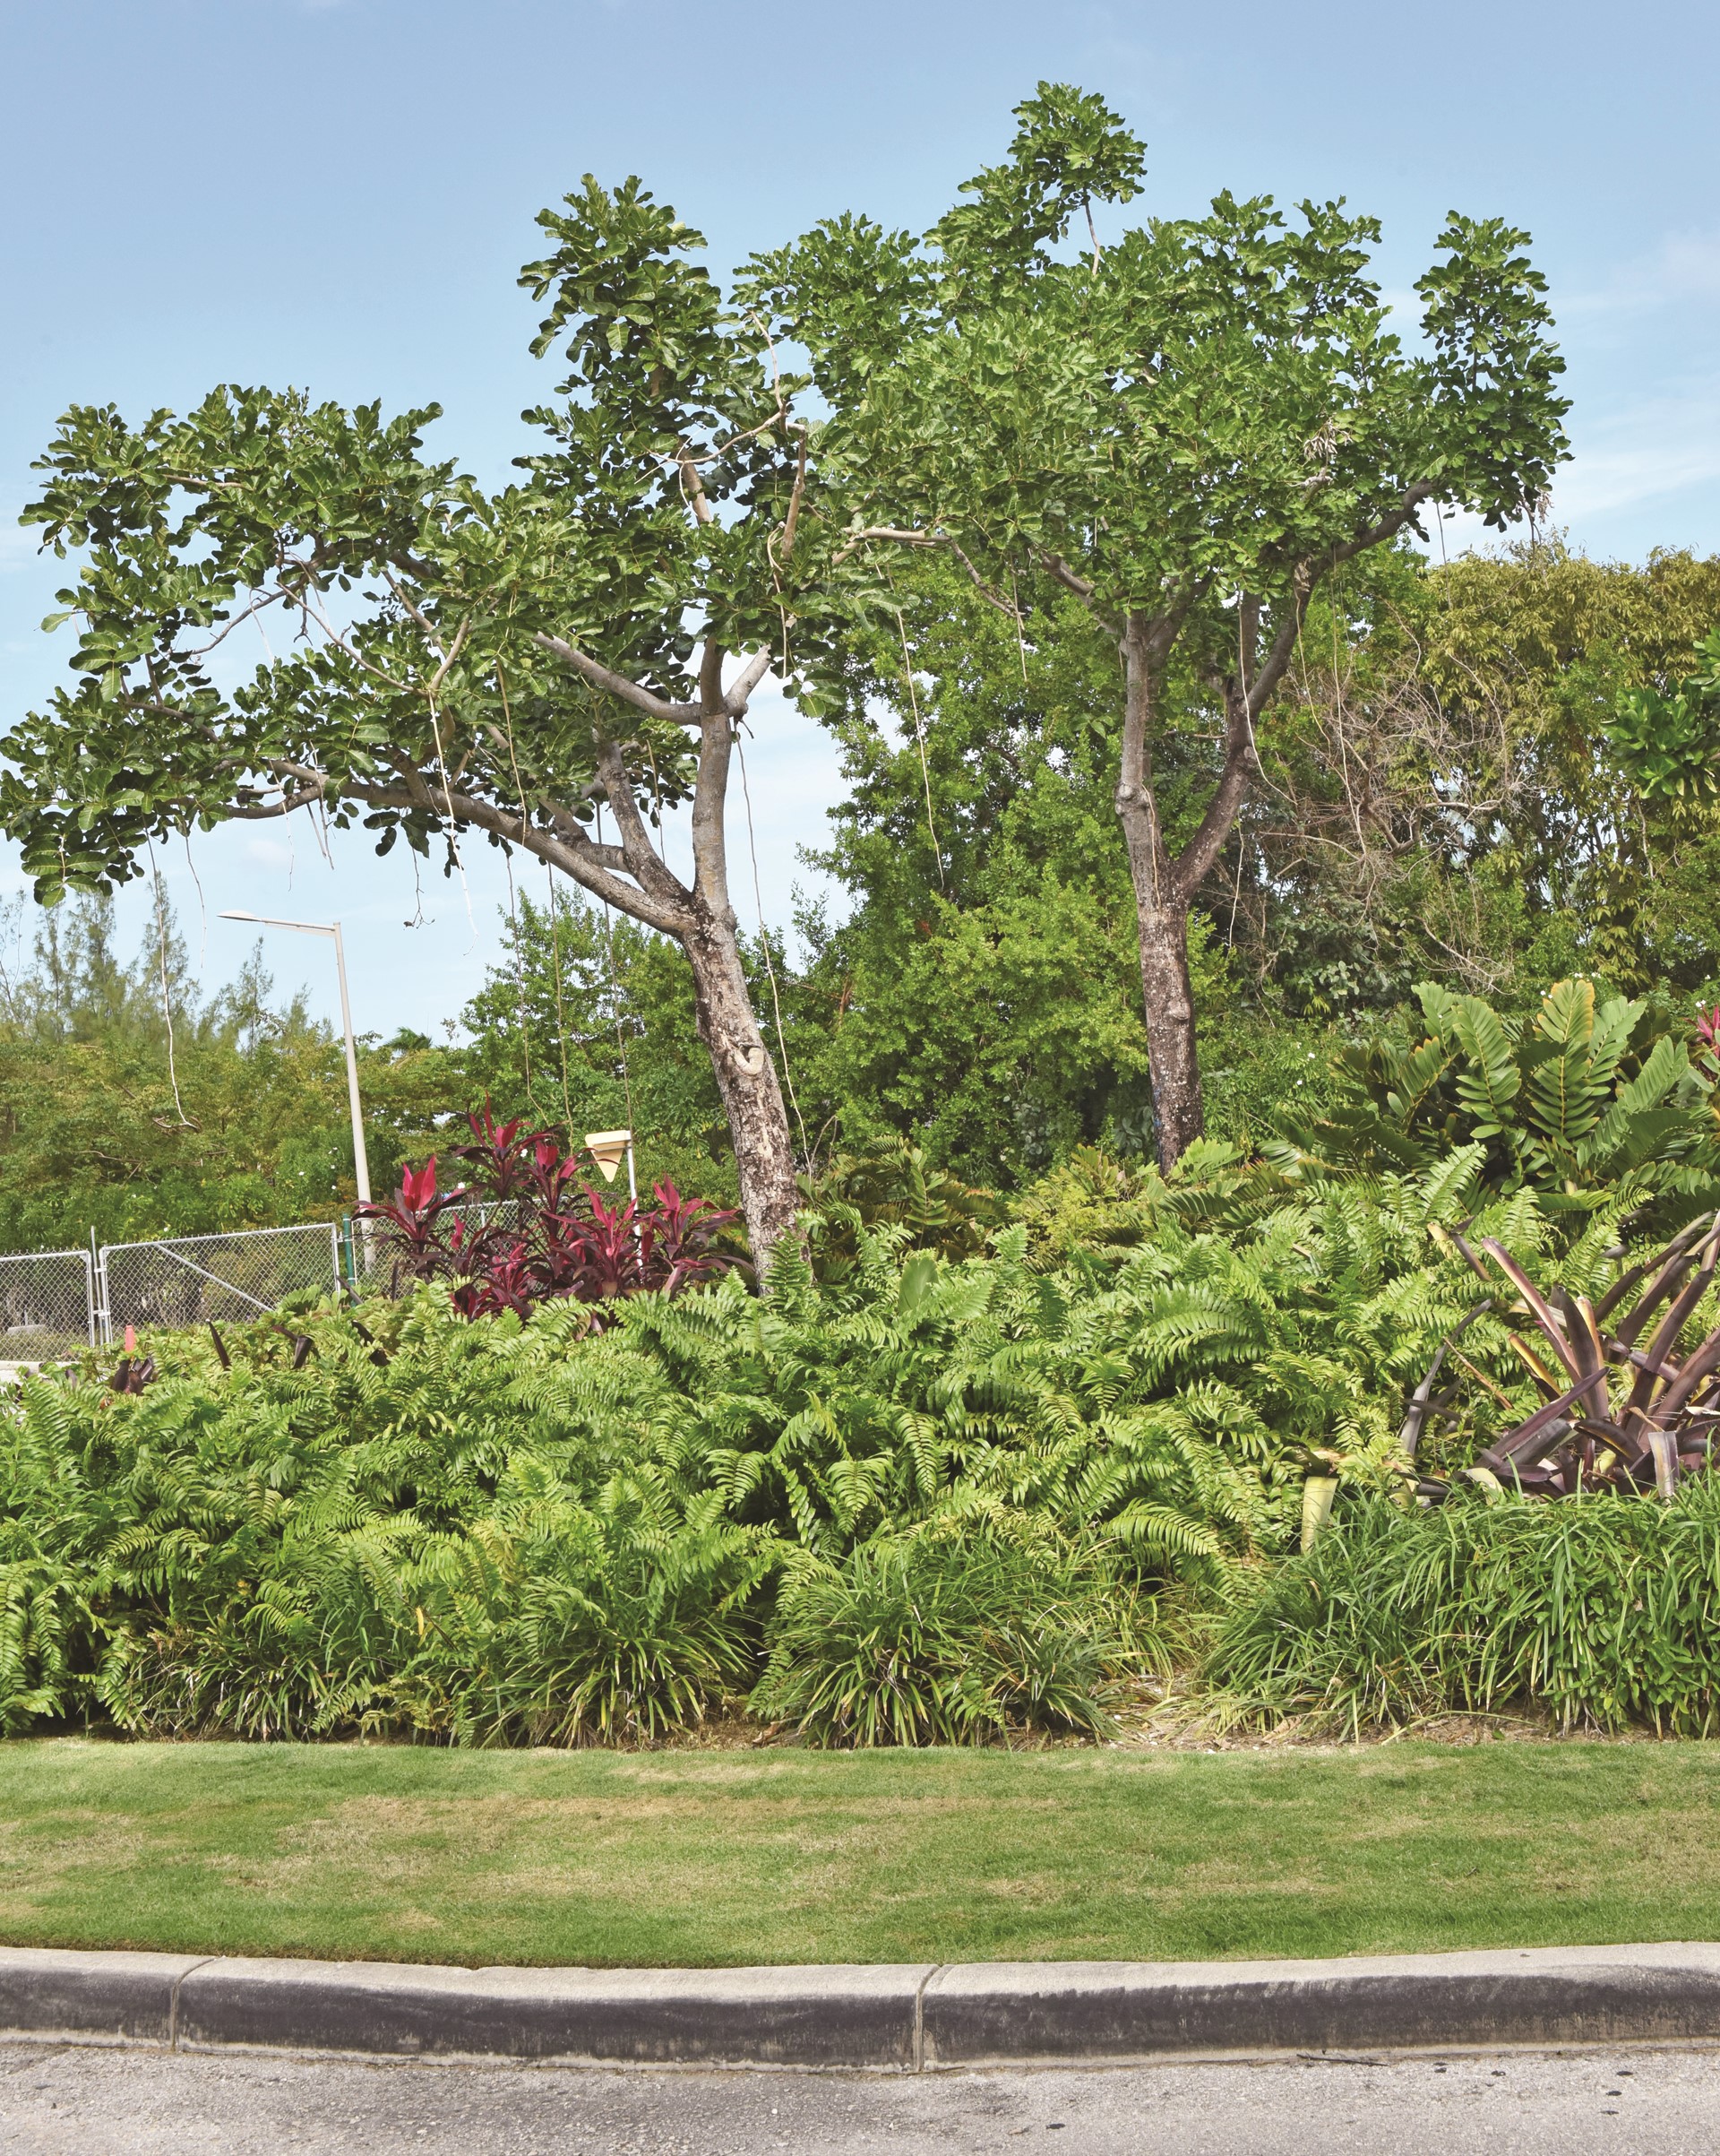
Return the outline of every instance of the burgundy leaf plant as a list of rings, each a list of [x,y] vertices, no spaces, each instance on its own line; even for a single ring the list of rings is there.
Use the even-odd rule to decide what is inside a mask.
[[[405,1168],[398,1198],[358,1208],[359,1217],[374,1223],[394,1264],[395,1281],[450,1280],[453,1306],[469,1318],[512,1311],[524,1320],[544,1301],[571,1298],[595,1307],[647,1291],[675,1295],[742,1263],[735,1253],[716,1246],[716,1238],[739,1216],[704,1199],[689,1200],[668,1180],[655,1185],[649,1205],[611,1205],[582,1178],[577,1160],[546,1130],[522,1134],[520,1118],[499,1124],[488,1106],[469,1117],[473,1141],[452,1150],[468,1179],[439,1191],[434,1155],[418,1169]]]

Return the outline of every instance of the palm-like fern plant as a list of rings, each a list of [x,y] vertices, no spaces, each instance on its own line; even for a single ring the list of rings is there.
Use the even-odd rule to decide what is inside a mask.
[[[1334,1071],[1336,1100],[1320,1119],[1287,1128],[1293,1147],[1273,1156],[1288,1168],[1300,1159],[1346,1169],[1422,1172],[1470,1143],[1484,1147],[1484,1181],[1494,1192],[1532,1188],[1548,1211],[1649,1208],[1670,1229],[1720,1202],[1720,1150],[1707,1101],[1713,1078],[1692,1062],[1689,1044],[1639,1001],[1609,995],[1580,976],[1554,984],[1532,1016],[1519,1023],[1480,999],[1425,984],[1417,991],[1426,1025],[1420,1037],[1393,1033],[1340,1051]]]

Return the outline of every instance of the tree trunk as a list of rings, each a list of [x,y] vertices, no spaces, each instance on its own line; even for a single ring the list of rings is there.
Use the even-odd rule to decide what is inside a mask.
[[[682,938],[693,976],[699,1032],[710,1055],[735,1153],[741,1206],[754,1261],[761,1278],[768,1271],[776,1244],[792,1229],[799,1202],[790,1129],[778,1075],[755,1019],[740,956],[733,911],[718,915],[696,901],[694,923]]]
[[[1196,1045],[1195,1014],[1187,961],[1187,893],[1182,878],[1185,861],[1173,863],[1166,851],[1152,780],[1151,733],[1157,675],[1168,644],[1165,621],[1152,623],[1131,612],[1121,644],[1126,694],[1115,806],[1122,824],[1137,904],[1140,956],[1160,1165],[1168,1173],[1190,1143],[1203,1134],[1203,1109]]]
[[[1197,1054],[1196,1023],[1188,963],[1186,909],[1152,906],[1138,893],[1140,952],[1160,1163],[1167,1172],[1191,1143],[1204,1134],[1202,1092]]]
[[[756,1272],[763,1279],[781,1237],[793,1231],[799,1199],[788,1122],[778,1079],[757,1022],[741,960],[735,915],[728,898],[725,819],[729,765],[738,723],[770,662],[769,652],[755,652],[727,690],[723,679],[727,651],[715,636],[707,636],[700,665],[699,759],[692,797],[692,833],[694,871],[691,888],[675,878],[652,842],[618,742],[599,733],[596,772],[620,832],[619,849],[563,836],[558,848],[575,879],[634,918],[675,938],[686,953],[693,979],[698,1031],[711,1060],[735,1155],[741,1205]],[[567,644],[540,639],[575,671],[619,701],[686,723],[688,707],[666,704]],[[615,869],[634,880],[631,886],[619,881]]]

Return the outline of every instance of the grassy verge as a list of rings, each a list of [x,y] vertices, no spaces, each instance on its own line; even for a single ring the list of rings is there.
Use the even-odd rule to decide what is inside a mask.
[[[453,1752],[399,1747],[120,1744],[53,1739],[0,1744],[0,1941],[456,1962],[658,1965],[849,1961],[1271,1956],[1720,1936],[1720,1745],[1494,1744],[1459,1749],[1413,1743],[1353,1753],[1135,1755],[1079,1751],[838,1755],[718,1750],[647,1755]]]

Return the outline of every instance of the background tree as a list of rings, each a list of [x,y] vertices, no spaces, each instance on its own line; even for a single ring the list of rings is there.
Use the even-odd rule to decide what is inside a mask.
[[[1312,604],[1303,640],[1261,744],[1265,769],[1207,897],[1220,925],[1231,919],[1238,978],[1288,1019],[1351,1019],[1404,1002],[1418,981],[1435,979],[1523,1010],[1556,978],[1592,970],[1630,989],[1699,994],[1720,969],[1720,811],[1714,790],[1720,765],[1699,710],[1685,700],[1673,784],[1638,767],[1636,713],[1673,706],[1720,612],[1720,562],[1661,551],[1641,566],[1587,560],[1552,538],[1435,565],[1393,549],[1352,565]]]
[[[830,590],[856,582],[860,564],[833,570],[813,427],[800,418],[758,321],[730,314],[707,272],[685,259],[702,241],[632,180],[609,193],[591,181],[540,220],[553,247],[520,280],[548,307],[534,350],[565,341],[572,368],[552,403],[529,415],[544,436],[520,482],[491,493],[421,449],[434,406],[385,421],[374,405],[348,411],[295,392],[219,388],[187,418],[159,411],[133,428],[112,408],[74,408],[43,461],[43,496],[25,513],[56,550],[87,553],[64,608],[80,620],[76,684],[8,735],[0,810],[43,899],[133,876],[151,840],[226,820],[306,815],[458,860],[462,832],[533,853],[618,910],[682,945],[691,963],[696,1014],[731,1134],[747,1229],[761,1262],[794,1216],[795,1168],[779,1082],[752,1011],[728,891],[723,815],[736,728],[773,660],[789,677],[832,621]],[[691,798],[694,867],[690,884],[670,871],[650,830],[663,806]],[[291,650],[246,670],[242,637],[271,613],[290,624]]]
[[[945,549],[1015,626],[1024,646],[1057,636],[1073,596],[1117,650],[1114,788],[1133,884],[1159,1149],[1168,1165],[1203,1127],[1187,944],[1189,910],[1217,862],[1260,764],[1256,735],[1291,664],[1312,597],[1332,572],[1411,529],[1426,503],[1462,504],[1500,526],[1537,503],[1565,446],[1543,280],[1521,252],[1526,237],[1498,220],[1449,218],[1438,263],[1421,280],[1423,351],[1404,352],[1367,264],[1379,224],[1335,204],[1303,203],[1294,228],[1268,201],[1218,196],[1201,220],[1150,221],[1103,249],[1093,229],[1092,203],[1130,202],[1140,189],[1144,148],[1097,98],[1045,83],[1023,105],[1006,162],[982,172],[924,242],[847,219],[752,266],[756,298],[811,354],[816,382],[838,411],[848,478],[849,548],[882,559],[902,548]],[[1167,737],[1181,729],[1207,735],[1208,790],[1199,822],[1173,852],[1157,780]],[[1057,252],[1079,218],[1080,253]]]
[[[352,1153],[341,1049],[330,1029],[310,1019],[300,998],[279,999],[256,953],[228,987],[205,995],[164,897],[132,957],[117,949],[112,901],[85,897],[30,922],[21,898],[0,918],[0,1242],[12,1250],[124,1241],[333,1218],[354,1202]],[[363,1046],[361,1074],[372,1161],[381,1177],[401,1156],[421,1153],[450,1114],[464,1105],[468,1084],[456,1056],[426,1042]]]

